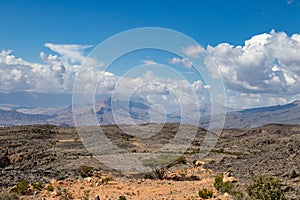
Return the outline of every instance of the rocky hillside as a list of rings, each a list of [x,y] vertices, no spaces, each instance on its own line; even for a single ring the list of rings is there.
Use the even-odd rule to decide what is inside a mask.
[[[279,105],[267,107],[254,108],[231,112],[227,113],[225,121],[224,128],[248,128],[259,127],[268,124],[272,123],[291,124],[300,124],[300,100],[287,104],[283,105]],[[205,117],[201,120],[200,125],[202,127],[207,127],[211,117]]]
[[[212,185],[214,177],[219,173],[231,171],[237,180],[237,186],[240,190],[245,191],[246,186],[250,184],[253,176],[263,175],[268,177],[270,176],[279,178],[286,196],[290,199],[298,199],[300,192],[299,176],[300,168],[300,125],[291,125],[271,124],[259,128],[247,129],[226,129],[222,131],[221,136],[214,148],[206,157],[201,159],[201,168],[194,167],[193,161],[199,159],[198,154],[201,150],[199,146],[208,132],[199,128],[196,136],[190,147],[184,154],[188,162],[170,169],[169,179],[164,182],[156,180],[144,180],[145,174],[135,173],[124,173],[111,169],[99,161],[85,149],[75,129],[71,128],[43,125],[12,127],[0,128],[0,143],[1,147],[0,160],[0,172],[1,176],[0,187],[2,191],[7,191],[21,180],[26,180],[32,183],[39,182],[43,184],[50,183],[52,179],[57,180],[53,184],[61,188],[67,188],[70,193],[83,196],[84,188],[89,188],[92,195],[104,195],[109,197],[103,199],[115,199],[121,195],[126,195],[128,199],[149,199],[153,198],[196,199],[198,191],[203,187],[212,189],[216,198],[222,196]],[[150,137],[141,137],[127,134],[115,125],[102,126],[106,136],[116,145],[129,152],[148,153],[167,144],[170,139],[174,138],[178,130],[178,124],[166,124],[162,126],[153,124],[143,125],[151,130],[158,127],[162,128]],[[93,177],[86,182],[80,178],[83,172],[79,169],[83,166],[87,166],[93,168],[93,174],[86,174]],[[32,193],[29,198],[39,199],[43,196],[50,199],[60,199],[59,195],[51,193]],[[136,194],[143,188],[149,190],[144,196],[132,195],[132,191]],[[114,181],[103,185],[103,180],[112,175]],[[181,197],[179,190],[168,189],[169,185],[183,189]],[[76,183],[81,179],[81,187]],[[157,186],[160,190],[154,190]],[[104,187],[106,192],[102,192]]]

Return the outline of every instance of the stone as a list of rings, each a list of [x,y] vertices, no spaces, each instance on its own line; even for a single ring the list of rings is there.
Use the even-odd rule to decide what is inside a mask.
[[[193,161],[194,166],[201,166],[205,165],[205,162],[198,160],[194,160],[196,161]]]
[[[53,184],[58,180],[54,179],[51,179],[50,182],[52,184]]]
[[[233,176],[232,178],[232,173],[230,172],[225,172],[223,176],[223,180],[221,180],[225,183],[226,182],[237,182],[237,181]]]
[[[90,182],[92,181],[92,177],[89,177],[85,178],[85,181]]]
[[[291,170],[288,174],[288,177],[291,179],[298,177],[298,175],[296,171],[295,170]]]
[[[108,181],[107,184],[110,185],[117,185],[119,183],[115,181]]]
[[[0,168],[4,168],[10,165],[11,163],[9,158],[7,157],[9,156],[1,156],[0,159]]]

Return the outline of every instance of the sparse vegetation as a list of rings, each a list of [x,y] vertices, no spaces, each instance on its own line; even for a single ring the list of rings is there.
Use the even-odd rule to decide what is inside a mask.
[[[91,190],[88,197],[92,200],[95,194],[101,195],[101,199],[119,199],[119,195],[123,195],[128,199],[135,197],[139,199],[145,199],[151,196],[154,199],[162,199],[166,197],[177,199],[200,199],[200,195],[204,197],[206,192],[203,188],[213,190],[213,198],[222,198],[223,191],[229,191],[231,199],[269,199],[266,194],[270,193],[269,189],[262,189],[263,187],[267,188],[267,183],[255,186],[256,180],[248,177],[251,175],[260,173],[266,177],[273,174],[283,179],[284,185],[280,190],[285,195],[276,199],[297,199],[299,191],[298,187],[300,180],[298,164],[300,159],[296,156],[299,144],[299,126],[269,126],[261,128],[253,128],[252,133],[247,130],[228,130],[226,137],[221,137],[215,147],[216,152],[209,154],[195,166],[193,160],[198,159],[196,155],[185,155],[188,160],[188,165],[178,165],[164,171],[162,176],[164,181],[147,179],[159,179],[153,171],[167,166],[179,157],[178,154],[165,153],[161,156],[155,156],[154,147],[162,147],[171,136],[172,126],[165,127],[166,135],[158,134],[152,140],[136,138],[131,142],[124,143],[117,135],[120,131],[113,126],[105,127],[111,134],[111,138],[118,146],[128,150],[137,148],[137,153],[146,152],[149,157],[145,156],[142,164],[150,167],[149,173],[139,174],[123,174],[117,170],[109,169],[106,165],[102,171],[98,167],[103,165],[94,160],[90,160],[90,154],[83,148],[80,141],[74,142],[72,140],[75,129],[57,127],[59,134],[49,136],[46,132],[34,134],[31,130],[36,126],[28,127],[9,127],[0,130],[3,137],[3,149],[0,153],[0,157],[7,155],[13,165],[5,168],[1,178],[3,189],[0,193],[0,200],[43,198],[47,199],[52,197],[60,200],[73,199],[87,199],[87,190]],[[76,171],[82,164],[91,169],[91,178],[82,179]],[[219,191],[212,187],[216,175],[215,172],[224,172],[224,179],[219,182],[215,181]],[[18,184],[21,179],[27,180],[29,184],[27,190],[20,190]],[[50,151],[48,145],[49,141],[59,141],[66,141],[57,144],[59,148],[54,148]],[[45,182],[50,180],[54,187],[54,192],[47,192]],[[159,195],[161,192],[151,193],[152,187],[156,187],[166,195]],[[260,142],[271,139],[276,142],[265,145]],[[258,129],[264,130],[264,134],[254,137]],[[222,183],[221,181],[232,180],[236,178],[237,183]],[[113,188],[117,188],[119,194],[112,195]],[[30,162],[23,158],[27,155],[31,156]],[[190,146],[191,151],[201,146]],[[24,191],[26,196],[21,195],[17,190]],[[282,133],[286,139],[282,143]],[[195,181],[194,176],[202,181]],[[15,143],[23,144],[15,147]],[[244,156],[236,156],[241,152]],[[265,196],[262,198],[257,196],[261,194]],[[74,148],[74,151],[70,151],[70,147]],[[232,175],[230,169],[235,170]],[[103,187],[108,189],[99,191]],[[267,192],[255,192],[253,191],[269,191]],[[64,187],[68,190],[63,193]],[[203,138],[199,133],[197,137]],[[291,158],[286,160],[287,156]],[[22,173],[25,169],[26,173]]]
[[[145,165],[151,166],[154,167],[153,173],[156,178],[161,180],[165,178],[166,174],[167,171],[172,167],[179,164],[186,164],[187,162],[186,158],[185,156],[181,156],[176,159],[172,161],[168,164],[164,166],[161,167],[161,163],[164,163],[168,160],[160,160],[162,159],[156,160],[150,160],[150,162],[148,161],[150,163],[145,163]]]
[[[87,166],[83,165],[79,167],[78,167],[76,171],[76,172],[79,176],[83,177],[83,178],[92,176],[93,174],[93,170],[94,168],[90,166]]]
[[[68,191],[65,187],[62,191],[62,193],[59,199],[60,200],[70,200],[74,199],[73,195],[70,193]]]
[[[29,182],[25,180],[20,180],[16,186],[14,190],[14,192],[19,193],[17,194],[23,195],[27,194],[27,193],[29,186]]]
[[[185,152],[183,153],[189,155],[196,154],[200,153],[200,148],[190,148]]]
[[[267,178],[263,176],[260,176],[256,178],[252,184],[248,186],[247,191],[248,191],[248,195],[253,199],[268,200],[284,200],[286,199],[284,193],[281,188],[281,183],[280,185],[279,179],[271,177]]]
[[[235,198],[233,199],[239,200],[246,199],[244,198],[244,194],[241,190],[240,192],[233,183],[228,181],[229,182],[223,182],[223,174],[220,174],[215,177],[214,186],[219,192],[223,193],[227,193],[233,196]],[[226,172],[230,172],[233,170],[229,170]]]
[[[42,190],[43,186],[41,183],[37,182],[33,184],[33,188],[36,190]]]
[[[232,182],[223,182],[223,174],[220,174],[215,177],[214,186],[219,192],[223,193],[228,192],[226,193],[232,194],[234,191],[233,192],[234,186]]]
[[[126,197],[124,196],[119,196],[119,200],[126,200]]]
[[[109,176],[103,179],[102,180],[103,183],[106,183],[110,181],[113,181],[115,179],[111,176]]]
[[[234,152],[226,151],[223,149],[212,149],[211,152],[220,154],[233,155],[238,156],[245,155],[241,152]]]
[[[46,190],[50,192],[54,191],[54,186],[51,184],[50,184],[46,186]]]
[[[210,198],[213,196],[213,191],[209,189],[205,188],[203,188],[203,189],[198,192],[198,193],[200,197],[205,199]]]
[[[84,193],[83,198],[82,196],[81,200],[89,200],[89,196],[90,190],[85,190]]]

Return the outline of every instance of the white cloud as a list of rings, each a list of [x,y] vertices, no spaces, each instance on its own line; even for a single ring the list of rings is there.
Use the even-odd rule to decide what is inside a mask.
[[[199,58],[200,54],[201,54],[205,52],[205,50],[202,46],[198,45],[193,45],[189,46],[185,48],[182,49],[182,52],[187,56],[194,58]]]
[[[178,64],[182,64],[184,67],[188,68],[191,68],[192,67],[192,63],[188,60],[184,58],[173,57],[169,62],[171,64],[176,64],[174,65]]]
[[[205,60],[206,67],[210,69],[212,76],[217,77],[219,71],[222,76],[226,87],[231,91],[230,95],[237,97],[236,102],[240,102],[238,97],[232,93],[235,92],[238,94],[244,94],[248,97],[253,94],[262,95],[269,98],[271,103],[277,98],[278,102],[282,102],[282,98],[292,99],[294,94],[299,94],[300,90],[300,34],[295,34],[290,37],[283,32],[275,32],[274,30],[269,33],[266,33],[254,36],[248,40],[246,40],[244,46],[234,46],[227,43],[220,44],[215,47],[207,46],[208,57]]]
[[[61,44],[45,43],[45,46],[52,50],[53,51],[59,53],[62,57],[62,59],[70,63],[81,63],[84,59],[85,58],[84,53],[86,50],[92,47],[91,45],[84,45],[66,44]]]
[[[74,77],[79,69],[79,65],[85,57],[85,52],[84,50],[91,46],[73,45],[57,45],[50,43],[44,44],[59,55],[53,55],[51,54],[47,55],[43,52],[39,53],[43,63],[33,63],[26,61],[21,58],[16,58],[11,50],[5,51],[1,51],[0,56],[0,73],[3,74],[0,78],[0,91],[7,91],[5,92],[21,90],[50,93],[49,92],[55,93],[72,92]]]
[[[43,52],[39,53],[43,62],[42,64],[36,63],[30,63],[21,59],[16,58],[13,56],[11,51],[2,51],[0,55],[0,72],[6,76],[0,76],[0,90],[4,91],[25,90],[29,91],[57,93],[66,92],[72,92],[75,74],[80,74],[78,82],[80,86],[81,91],[91,91],[97,83],[97,93],[102,94],[111,94],[116,91],[115,89],[117,84],[122,87],[121,91],[126,96],[134,94],[137,91],[145,98],[154,104],[160,104],[163,102],[166,104],[178,105],[178,103],[186,104],[190,103],[191,97],[191,91],[194,91],[196,95],[200,95],[202,89],[204,88],[200,80],[190,84],[187,80],[175,80],[164,78],[155,77],[153,73],[149,71],[140,77],[134,78],[119,77],[109,72],[97,71],[96,70],[93,65],[85,65],[85,69],[81,71],[80,66],[67,62],[63,62],[63,56],[51,54],[47,55]]]
[[[149,65],[155,65],[158,63],[153,60],[141,60],[142,63]]]
[[[205,60],[205,66],[214,78],[220,73],[227,89],[228,106],[237,107],[249,107],[274,104],[285,103],[300,97],[300,34],[294,34],[290,36],[283,32],[278,32],[272,31],[269,33],[265,33],[254,36],[245,42],[244,46],[236,46],[226,43],[222,43],[214,47],[208,46],[206,50],[199,46],[190,46],[182,49],[184,54],[192,59],[199,58],[202,53],[206,55]],[[72,92],[75,74],[81,73],[83,88],[91,88],[95,85],[89,85],[91,80],[100,80],[97,89],[98,93],[106,94],[110,94],[114,92],[118,84],[119,77],[111,73],[96,70],[94,66],[103,66],[103,63],[90,59],[86,60],[86,50],[92,46],[86,45],[58,45],[46,42],[45,46],[50,48],[55,53],[47,55],[43,52],[39,53],[43,63],[35,63],[29,62],[20,58],[16,58],[10,50],[0,52],[0,91],[5,91],[26,90],[30,91],[60,93],[64,92],[68,93]],[[125,78],[122,83],[123,91],[128,93],[134,88],[144,94],[147,99],[153,103],[170,102],[174,104],[179,102],[186,103],[190,102],[190,91],[192,90],[200,97],[207,95],[207,89],[214,89],[209,85],[205,84],[200,81],[195,81],[191,84],[186,80],[174,80],[163,78],[155,77],[153,73],[149,72],[143,76],[136,78]],[[192,63],[185,58],[174,57],[168,62],[171,64],[182,65],[188,68],[192,67]],[[146,64],[156,64],[155,60],[140,60]],[[82,71],[80,65],[84,60],[86,68]],[[147,81],[151,82],[144,86]]]
[[[208,101],[209,97],[206,89],[200,80],[195,81],[191,83],[188,81],[183,79],[179,80],[175,80],[167,78],[158,77],[154,76],[153,71],[148,71],[141,76],[136,78],[123,77],[116,79],[116,90],[112,91],[113,95],[119,99],[127,100],[132,97],[137,96],[141,98],[147,99],[151,104],[158,104],[162,105],[175,106],[178,108],[178,104],[187,105],[192,104],[197,102],[197,98],[202,97]]]

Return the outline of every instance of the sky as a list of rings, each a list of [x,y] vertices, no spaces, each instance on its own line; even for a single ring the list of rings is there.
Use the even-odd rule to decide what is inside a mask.
[[[207,56],[202,61],[210,76],[214,79],[220,72],[226,91],[227,100],[226,104],[230,107],[254,107],[287,103],[300,97],[300,0],[204,1],[159,1],[155,0],[149,1],[130,0],[126,1],[65,1],[61,0],[43,1],[30,0],[26,1],[11,1],[0,1],[1,12],[0,45],[0,92],[25,91],[31,91],[49,93],[72,93],[74,78],[80,71],[81,64],[95,47],[108,38],[118,33],[132,29],[146,27],[160,27],[174,30],[182,33],[194,39],[200,45],[193,45],[182,47],[183,54],[190,58],[201,55],[204,49]],[[144,75],[126,79],[129,88],[143,83],[141,77],[150,77],[161,85],[148,85],[148,90],[154,91],[156,101],[163,101],[157,97],[166,95],[171,91],[177,90],[183,102],[188,99],[187,88],[191,87],[200,98],[205,97],[208,101],[207,90],[212,85],[207,83],[196,73],[188,59],[166,52],[146,50],[142,52],[134,52],[115,62],[111,70],[104,72],[97,72],[92,69],[84,77],[88,79],[102,77],[103,83],[98,87],[99,92],[110,94],[114,91],[118,79],[135,65],[142,64],[153,65],[159,63],[173,67],[184,79],[163,77],[155,76],[161,67],[151,72],[146,68]]]

